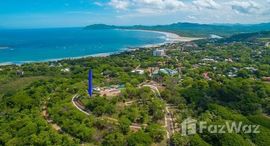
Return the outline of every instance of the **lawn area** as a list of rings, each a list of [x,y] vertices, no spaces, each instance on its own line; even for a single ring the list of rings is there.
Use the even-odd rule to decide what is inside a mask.
[[[28,77],[18,78],[14,80],[7,82],[9,83],[1,84],[0,87],[0,93],[4,93],[2,94],[9,92],[15,92],[26,87],[32,83],[32,82],[43,79],[47,79],[50,77],[42,76],[39,76],[35,77]]]
[[[254,123],[258,124],[270,129],[270,118],[268,116],[261,114],[260,115],[256,115],[250,116],[247,118]]]
[[[270,38],[259,38],[259,40],[265,42],[269,42],[270,40]]]

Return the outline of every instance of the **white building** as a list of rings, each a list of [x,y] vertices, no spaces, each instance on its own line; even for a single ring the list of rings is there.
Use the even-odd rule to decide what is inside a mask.
[[[165,56],[166,54],[164,49],[157,49],[153,51],[153,56]]]
[[[164,69],[155,70],[153,73],[153,75],[159,75],[157,74],[161,73],[172,76],[177,74],[178,72],[175,70],[170,69],[166,68],[162,68]]]
[[[70,72],[70,69],[69,68],[65,68],[60,70],[62,71],[60,72],[66,72],[64,73],[69,72]]]
[[[227,62],[231,62],[232,63],[234,61],[230,58],[224,60]]]
[[[144,74],[144,70],[140,69],[135,69],[137,70],[133,70],[132,73],[137,73],[141,75]]]
[[[24,75],[24,71],[20,70],[17,70],[16,73],[18,76],[23,76]]]

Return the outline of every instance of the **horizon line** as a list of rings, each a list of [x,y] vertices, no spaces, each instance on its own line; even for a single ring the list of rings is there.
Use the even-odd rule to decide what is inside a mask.
[[[160,24],[148,25],[140,24],[124,25],[120,25],[104,23],[94,23],[86,25],[80,26],[79,25],[75,26],[50,26],[46,27],[41,26],[41,27],[36,26],[32,27],[28,26],[30,27],[12,27],[0,26],[0,30],[12,30],[29,29],[53,29],[70,28],[82,28],[93,25],[104,25],[113,26],[117,26],[121,27],[121,26],[125,27],[136,26],[163,26],[177,24],[190,24],[207,25],[255,25],[266,24],[270,24],[270,20],[269,22],[265,22],[251,23],[209,23],[191,22],[177,22],[164,24]]]

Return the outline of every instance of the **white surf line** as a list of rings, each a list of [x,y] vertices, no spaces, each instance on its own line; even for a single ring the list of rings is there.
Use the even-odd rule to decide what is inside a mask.
[[[73,96],[72,101],[73,105],[79,110],[85,114],[89,116],[90,114],[86,112],[79,107],[77,105],[74,100],[79,96],[77,94]]]
[[[164,44],[171,43],[184,42],[189,42],[191,41],[203,39],[203,38],[188,37],[184,37],[172,32],[168,32],[159,30],[155,30],[139,29],[122,29],[120,30],[131,31],[138,31],[149,32],[161,34],[165,35],[167,40],[163,43],[160,44]]]

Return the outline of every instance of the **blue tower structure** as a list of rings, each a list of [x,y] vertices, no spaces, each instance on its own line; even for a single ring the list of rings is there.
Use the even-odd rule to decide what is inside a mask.
[[[93,76],[92,69],[90,69],[88,75],[88,93],[91,97],[93,94],[93,77],[92,79]]]

